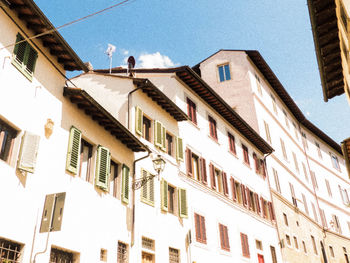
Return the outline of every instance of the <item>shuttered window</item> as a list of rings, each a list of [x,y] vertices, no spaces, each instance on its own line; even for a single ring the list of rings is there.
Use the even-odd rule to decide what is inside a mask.
[[[143,114],[142,110],[138,107],[136,105],[135,110],[135,133],[141,135],[142,135],[143,131]]]
[[[229,148],[230,152],[236,155],[235,139],[235,138],[232,134],[228,132]]]
[[[211,187],[212,189],[216,189],[216,184],[215,173],[215,169],[214,164],[213,166],[210,162],[209,166],[210,174],[211,183]]]
[[[145,203],[153,206],[154,204],[154,178],[153,178],[149,180],[141,187],[141,201]],[[151,174],[147,171],[143,169],[141,169],[141,176],[144,177],[150,176]]]
[[[12,62],[13,65],[18,69],[30,80],[32,80],[33,75],[38,55],[37,51],[26,41],[24,41],[24,39],[21,34],[17,33],[16,43],[17,43],[14,48],[14,54]]]
[[[106,191],[107,191],[109,187],[108,187],[110,172],[110,162],[111,162],[109,149],[105,147],[101,146],[99,146],[97,150],[96,168],[96,172],[95,181],[96,186]]]
[[[162,179],[161,182],[161,190],[160,188],[161,196],[161,209],[164,211],[168,211],[168,184],[166,180]]]
[[[14,143],[14,140],[17,135],[17,131],[11,127],[6,123],[4,121],[0,120],[0,159],[1,159],[6,162],[10,162],[10,160]]]
[[[228,187],[227,176],[225,172],[222,172],[222,177],[223,187],[223,191],[226,196],[228,196],[229,192],[228,191]]]
[[[277,171],[273,168],[272,167],[274,178],[276,191],[280,193],[281,193],[281,189],[278,175]]]
[[[260,172],[260,163],[258,158],[256,154],[257,153],[253,153],[253,156],[254,164],[255,171],[258,175]]]
[[[129,167],[124,164],[123,163],[122,172],[122,201],[125,203],[129,203],[129,188],[130,190],[129,181],[129,176],[130,171]]]
[[[162,150],[165,151],[166,149],[166,130],[162,123],[156,120],[155,122],[154,140],[154,144]]]
[[[76,128],[72,126],[70,130],[67,158],[66,165],[66,170],[67,170],[74,174],[77,174],[79,163],[80,158],[81,138],[81,132]]]
[[[268,206],[270,218],[270,220],[274,221],[276,220],[273,206],[271,202],[268,202]]]
[[[306,198],[304,194],[302,194],[302,196],[305,212],[308,216],[309,215],[309,211]]]
[[[250,258],[249,245],[248,240],[248,236],[246,234],[240,233],[242,249],[242,255],[245,257]]]
[[[271,137],[268,123],[264,121],[264,125],[266,137],[266,139],[271,145]]]
[[[187,193],[186,189],[180,188],[178,188],[179,207],[179,213],[180,217],[185,218],[189,217],[188,216],[188,210],[187,197]]]
[[[18,163],[18,169],[32,173],[34,173],[35,169],[37,155],[39,146],[40,136],[31,133],[26,131],[22,138],[21,148]]]
[[[249,155],[248,148],[244,145],[242,144],[243,155],[244,161],[246,164],[250,165]]]
[[[210,116],[208,116],[209,128],[210,135],[213,139],[218,140],[217,131],[216,120],[214,119]]]
[[[200,215],[195,213],[194,215],[195,223],[196,237],[196,241],[202,243],[206,244],[206,234],[205,219],[204,217]]]
[[[235,182],[234,178],[231,177],[230,179],[231,185],[232,197],[233,201],[237,201],[237,193],[236,189]]]
[[[200,167],[201,179],[203,184],[207,184],[207,180],[208,182],[207,177],[206,166],[206,162],[204,158],[200,158]]]
[[[229,239],[228,235],[228,231],[227,226],[223,225],[219,223],[219,227],[220,239],[221,249],[228,251],[230,251]]]
[[[196,109],[196,105],[193,101],[188,98],[187,99],[187,107],[189,119],[195,124],[197,124]]]
[[[277,257],[275,247],[271,246],[270,247],[271,256],[272,260],[272,263],[277,263]]]

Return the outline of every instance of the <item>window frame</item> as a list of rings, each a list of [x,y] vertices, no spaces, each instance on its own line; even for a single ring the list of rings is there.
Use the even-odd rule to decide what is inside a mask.
[[[341,171],[339,162],[338,157],[334,154],[330,152],[330,154],[332,165],[333,168],[339,171]]]
[[[231,70],[230,63],[228,62],[226,63],[222,63],[224,64],[217,65],[217,70],[220,84],[222,82],[228,81],[232,79],[231,74]],[[221,77],[221,73],[220,69],[222,69],[222,75]]]
[[[229,150],[232,154],[237,155],[235,142],[235,138],[234,135],[231,134],[233,133],[227,132],[228,139],[229,145]]]
[[[191,120],[193,124],[197,125],[197,108],[196,103],[192,102],[194,101],[192,100],[188,97],[186,98],[187,104],[187,111],[189,119]]]
[[[212,117],[213,116],[208,115],[209,131],[209,133],[210,137],[216,141],[218,141],[217,124],[216,120]]]
[[[194,213],[194,221],[196,237],[196,241],[203,244],[207,244],[206,232],[205,221],[205,217],[201,215],[197,214],[199,213]]]
[[[230,251],[230,246],[229,241],[228,230],[227,226],[220,223],[219,222],[219,227],[220,245],[221,249],[226,251]]]
[[[248,147],[244,144],[242,142],[242,147],[243,159],[244,163],[250,167],[249,151]]]
[[[18,132],[18,131],[6,122],[0,119],[0,160],[1,160],[9,164],[11,163],[15,139],[17,138]]]
[[[153,123],[152,119],[147,116],[148,115],[143,114],[142,117],[142,138],[143,138],[148,141],[152,143],[152,123]]]
[[[241,240],[242,254],[243,257],[250,258],[249,244],[248,237],[247,235],[241,232],[240,235]]]

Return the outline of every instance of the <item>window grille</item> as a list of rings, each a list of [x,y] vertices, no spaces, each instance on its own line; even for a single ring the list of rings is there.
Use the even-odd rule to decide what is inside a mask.
[[[170,248],[169,246],[169,263],[178,263],[180,262],[179,251],[178,249]]]
[[[22,246],[19,244],[9,241],[1,239],[0,240],[0,262],[9,263],[20,263],[21,251]]]
[[[117,262],[120,263],[126,263],[128,262],[127,253],[127,245],[123,243],[119,242],[118,243]]]
[[[52,248],[51,251],[50,255],[50,259],[49,263],[73,263],[73,254],[69,252],[63,251],[58,249]]]
[[[154,240],[144,237],[142,237],[142,247],[149,250],[154,250]]]

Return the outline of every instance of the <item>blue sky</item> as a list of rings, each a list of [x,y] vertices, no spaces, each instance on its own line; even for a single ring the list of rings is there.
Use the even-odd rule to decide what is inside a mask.
[[[123,65],[125,57],[132,55],[137,59],[136,67],[154,65],[188,65],[193,66],[219,49],[254,49],[260,52],[281,82],[309,120],[338,142],[350,136],[350,107],[347,103],[345,95],[339,96],[325,103],[323,99],[306,0],[266,0],[262,1],[252,0],[175,0],[132,0],[127,4],[63,29],[59,31],[83,61],[90,61],[95,68],[109,68],[109,62],[105,52],[108,42],[118,47],[113,57],[113,67]],[[37,4],[56,27],[119,2],[114,0],[77,0],[71,1],[35,0]]]

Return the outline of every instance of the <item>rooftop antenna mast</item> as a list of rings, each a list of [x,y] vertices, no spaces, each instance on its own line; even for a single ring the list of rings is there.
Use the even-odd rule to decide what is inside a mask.
[[[109,72],[111,75],[112,67],[112,56],[113,54],[116,50],[116,46],[112,45],[113,44],[108,44],[108,47],[106,51],[105,52],[109,58],[110,59],[110,63]]]

